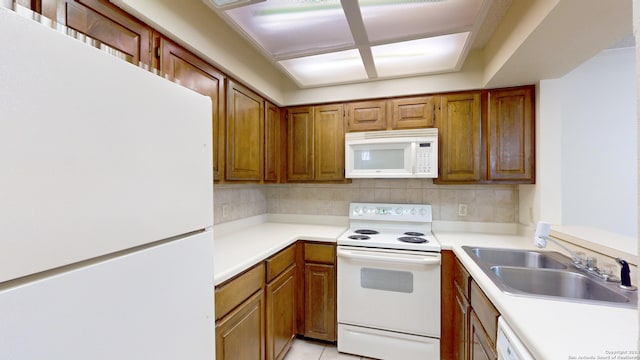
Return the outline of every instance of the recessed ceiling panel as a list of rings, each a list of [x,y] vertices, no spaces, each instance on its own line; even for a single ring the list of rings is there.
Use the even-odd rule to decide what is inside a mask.
[[[380,78],[405,76],[416,74],[422,74],[449,71],[454,70],[458,64],[466,43],[469,38],[469,33],[463,33],[446,35],[428,38],[388,44],[379,46],[375,46],[371,48],[376,68]]]
[[[355,49],[313,56],[292,59],[280,61],[279,64],[294,77],[297,82],[303,86],[314,86],[365,80],[368,78],[362,61],[359,52]]]
[[[225,13],[263,49],[276,58],[288,55],[316,52],[320,50],[341,49],[352,46],[354,42],[343,9],[339,0],[270,0],[252,5],[229,10]]]
[[[453,32],[469,31],[477,19],[483,0],[359,0],[364,25],[370,42],[376,42],[423,37]]]

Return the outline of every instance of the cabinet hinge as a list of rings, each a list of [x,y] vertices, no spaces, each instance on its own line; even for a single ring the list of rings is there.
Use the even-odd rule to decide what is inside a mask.
[[[160,48],[161,47],[157,46],[155,48],[155,57],[156,59],[160,59]]]

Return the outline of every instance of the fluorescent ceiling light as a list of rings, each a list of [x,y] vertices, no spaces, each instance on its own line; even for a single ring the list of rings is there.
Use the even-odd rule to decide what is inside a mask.
[[[213,8],[275,64],[285,70],[296,83],[303,87],[321,86],[371,80],[455,71],[461,67],[480,16],[484,16],[483,8],[490,0],[257,0],[202,0],[206,2],[214,2],[231,8]]]
[[[456,69],[460,62],[462,53],[469,38],[469,32],[453,34],[402,42],[394,43],[371,47],[373,57],[379,78],[405,76],[415,74],[422,74],[449,71]]]
[[[300,84],[304,86],[324,85],[331,83],[340,83],[366,80],[368,77],[358,51],[354,49],[349,50],[280,61],[279,64]]]
[[[277,59],[303,54],[307,55],[315,52],[340,49],[353,46],[354,42],[346,17],[339,0],[296,1],[288,0],[270,0],[265,2],[230,10],[225,12],[242,30],[270,55]]]
[[[248,5],[256,3],[266,1],[264,0],[206,0],[217,9],[225,10]]]

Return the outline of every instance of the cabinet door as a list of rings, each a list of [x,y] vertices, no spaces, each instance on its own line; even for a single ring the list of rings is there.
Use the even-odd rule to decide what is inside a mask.
[[[296,335],[296,267],[293,265],[266,286],[267,323],[267,360],[278,360],[283,359],[292,342]]]
[[[223,360],[235,360],[239,359],[254,360],[260,360],[265,359],[264,326],[264,291],[261,290],[248,299],[228,315],[219,321],[216,325],[216,359]]]
[[[492,347],[491,343],[474,311],[471,311],[469,336],[471,342],[469,350],[470,350],[469,357],[470,360],[496,360],[497,358],[496,350]]]
[[[438,102],[441,98],[438,96],[426,96],[422,97],[393,99],[390,101],[391,121],[391,128],[396,129],[408,129],[417,128],[434,127]]]
[[[152,29],[137,20],[107,1],[93,0],[58,0],[57,21],[73,29],[91,37],[126,54],[126,60],[137,65],[140,62],[151,66],[151,39]],[[43,13],[51,12],[43,5]],[[51,2],[45,2],[48,6]]]
[[[335,289],[336,285],[335,274],[335,265],[329,265],[313,264],[307,263],[305,266],[305,284],[304,288],[305,296],[305,329],[304,336],[321,340],[332,341],[336,341],[336,296]]]
[[[439,160],[440,165],[438,182],[472,182],[481,180],[481,128],[480,105],[480,92],[476,93],[467,93],[443,95],[441,101],[441,112],[438,126],[440,139]]]
[[[315,181],[340,180],[344,180],[344,167],[345,155],[343,109],[342,105],[330,105],[326,106],[316,106],[314,112],[314,141]]]
[[[282,154],[283,147],[282,135],[283,127],[280,108],[270,103],[266,102],[265,105],[265,126],[264,167],[264,182],[279,182],[281,178],[284,160]]]
[[[466,360],[467,358],[469,338],[468,333],[470,312],[471,310],[469,303],[458,286],[455,286],[455,302],[453,312],[453,325],[454,329],[453,338],[453,349],[454,359],[459,360]]]
[[[188,88],[211,98],[212,106],[213,168],[214,180],[218,181],[223,178],[224,150],[224,128],[221,119],[223,112],[224,100],[224,76],[210,65],[193,54],[169,40],[162,37],[160,40],[160,50],[161,54],[160,63],[160,70],[162,74],[167,74],[171,78]]]
[[[367,101],[350,103],[346,104],[347,114],[347,131],[360,131],[383,130],[387,128],[386,113],[386,101],[382,100],[377,101]]]
[[[308,180],[313,180],[315,176],[314,169],[314,160],[313,156],[314,146],[314,126],[313,115],[314,117],[313,107],[296,107],[288,109],[288,136],[287,147],[288,151],[287,158],[287,180],[293,181]]]
[[[226,180],[245,180],[258,181],[262,179],[263,169],[264,123],[264,100],[256,94],[242,86],[229,80],[228,86],[227,105],[226,138],[227,142],[226,175]]]
[[[533,183],[535,179],[534,174],[534,112],[533,108],[534,86],[514,89],[488,91],[488,155],[489,161],[488,180],[511,180],[521,182]]]

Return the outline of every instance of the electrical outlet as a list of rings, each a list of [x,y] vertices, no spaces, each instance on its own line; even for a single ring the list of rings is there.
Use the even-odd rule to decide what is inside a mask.
[[[222,217],[224,218],[228,218],[229,216],[230,209],[230,205],[228,204],[223,204],[222,207]]]
[[[466,217],[468,212],[468,208],[467,204],[463,203],[460,203],[458,209],[458,215],[464,217],[465,215]]]

